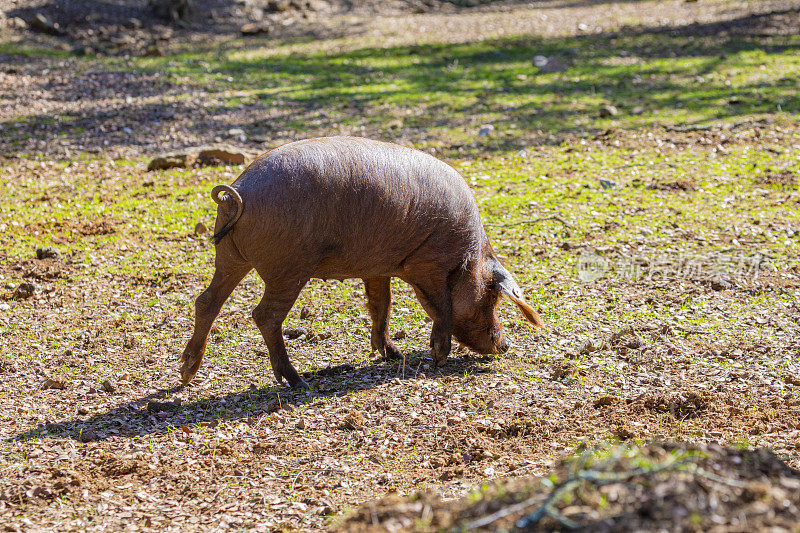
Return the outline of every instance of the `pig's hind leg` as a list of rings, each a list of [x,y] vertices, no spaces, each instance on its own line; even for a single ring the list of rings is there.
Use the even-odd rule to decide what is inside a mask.
[[[234,289],[253,267],[243,262],[232,262],[224,260],[224,255],[218,254],[216,262],[216,269],[209,287],[200,294],[195,303],[195,326],[193,334],[182,355],[181,380],[183,385],[188,384],[196,375],[202,362],[208,335],[212,325],[222,306]]]
[[[270,356],[271,365],[277,381],[282,384],[284,378],[292,388],[308,388],[307,384],[299,375],[289,360],[282,334],[282,324],[309,278],[294,280],[283,279],[279,280],[266,279],[262,276],[266,285],[264,296],[258,305],[253,311],[252,315],[266,343]]]
[[[389,339],[388,330],[388,321],[391,301],[390,282],[389,276],[376,278],[364,279],[365,290],[367,298],[367,306],[372,320],[371,337],[371,345],[373,350],[377,350],[380,354],[389,359],[400,359],[402,355]]]

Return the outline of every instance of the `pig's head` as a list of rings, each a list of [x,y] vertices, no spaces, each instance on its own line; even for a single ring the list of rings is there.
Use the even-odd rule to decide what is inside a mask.
[[[452,294],[453,310],[453,334],[458,341],[476,352],[486,354],[499,354],[508,350],[509,344],[503,332],[497,313],[500,298],[504,295],[509,297],[518,307],[529,322],[535,326],[542,327],[543,323],[538,313],[525,301],[522,291],[508,270],[501,264],[488,244],[479,258],[465,270],[461,271],[453,286]]]

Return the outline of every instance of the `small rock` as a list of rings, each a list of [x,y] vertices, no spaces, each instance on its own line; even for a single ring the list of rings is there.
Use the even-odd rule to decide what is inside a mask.
[[[11,307],[9,304],[5,303],[0,303],[0,311],[6,311],[11,309]]]
[[[616,182],[612,180],[604,179],[600,179],[599,182],[601,186],[601,188],[606,189],[612,189],[616,187]]]
[[[50,432],[61,432],[65,430],[66,426],[62,424],[58,423],[50,422],[46,422],[45,425],[45,429]]]
[[[300,315],[300,319],[304,320],[309,318],[313,316],[314,314],[312,310],[308,306],[304,306],[301,308]]]
[[[29,25],[26,21],[19,17],[11,17],[7,20],[6,24],[8,28],[13,29],[20,30],[24,30],[28,29]]]
[[[240,33],[244,36],[248,36],[263,35],[270,33],[271,27],[268,23],[264,22],[257,22],[253,23],[249,23],[242,25],[240,29]]]
[[[536,55],[533,60],[533,65],[538,68],[541,73],[555,73],[567,71],[566,65],[561,60],[556,57],[548,57],[541,55]]]
[[[307,334],[309,332],[305,328],[301,327],[295,328],[287,328],[283,330],[283,335],[290,340],[295,339]]]
[[[78,407],[77,412],[78,415],[84,416],[89,414],[90,413],[88,409],[84,407]]]
[[[63,35],[65,33],[58,23],[54,23],[41,13],[36,13],[31,20],[30,25],[31,28],[40,32],[58,36]]]
[[[136,337],[130,336],[126,334],[123,339],[123,347],[127,349],[132,349],[139,345],[139,341]]]
[[[363,414],[358,411],[352,411],[347,414],[343,420],[342,427],[346,429],[354,430],[363,426],[365,421]]]
[[[800,386],[800,376],[795,375],[788,372],[785,372],[782,377],[785,383],[792,385],[799,386]]]
[[[307,428],[308,424],[308,423],[305,418],[301,418],[297,421],[296,425],[297,429],[299,429],[303,430]]]
[[[599,398],[598,398],[593,401],[593,406],[596,408],[611,405],[617,402],[618,398],[614,396],[604,396]]]
[[[633,336],[629,338],[625,345],[627,348],[634,349],[639,349],[644,345],[643,340],[639,336],[634,334]]]
[[[631,114],[634,115],[639,115],[643,114],[645,110],[644,106],[636,106],[631,109]]]
[[[494,130],[495,129],[493,125],[482,125],[478,132],[479,137],[480,136],[487,136],[491,134]]]
[[[187,168],[193,166],[220,165],[243,165],[255,155],[227,145],[213,145],[211,146],[191,148],[184,151],[169,153],[154,157],[148,165],[147,171],[175,168]]]
[[[160,45],[156,44],[152,44],[147,46],[143,54],[146,57],[163,57],[165,54],[164,49]]]
[[[198,149],[197,156],[197,165],[215,164],[219,162],[228,165],[239,165],[244,164],[250,159],[251,155],[233,147],[222,145],[216,145]]]
[[[62,378],[58,377],[51,377],[46,379],[42,386],[42,390],[43,389],[63,390],[67,388],[67,381]]]
[[[126,21],[125,26],[129,28],[136,29],[138,29],[142,27],[142,23],[140,19],[132,17]]]
[[[274,12],[283,12],[289,10],[291,6],[291,0],[268,0],[267,5],[268,9]]]
[[[621,440],[627,440],[631,439],[635,437],[635,433],[629,429],[623,426],[619,426],[610,432],[615,436]]]
[[[607,118],[612,117],[618,115],[618,111],[616,107],[612,105],[603,105],[599,111],[599,116],[602,118]]]
[[[147,411],[152,413],[156,413],[170,411],[180,407],[181,403],[180,399],[176,399],[170,402],[166,402],[148,401],[147,406]]]
[[[37,288],[36,285],[30,282],[22,282],[14,291],[12,297],[14,299],[26,299],[31,297],[35,292]]]
[[[398,331],[392,335],[392,339],[395,340],[400,340],[404,339],[408,337],[408,333],[404,330],[400,330]]]
[[[600,346],[599,346],[594,342],[592,340],[588,340],[583,344],[579,350],[579,353],[583,355],[584,354],[592,353],[592,352],[600,350]]]
[[[198,222],[195,227],[194,230],[195,235],[200,235],[204,234],[209,230],[203,222]]]
[[[727,290],[731,288],[732,284],[729,281],[720,279],[721,280],[712,280],[711,285],[712,290],[717,291]]]
[[[566,377],[572,376],[578,372],[577,368],[572,364],[565,361],[555,364],[551,370],[551,379],[555,380],[559,380]]]
[[[185,20],[191,17],[195,13],[194,0],[148,0],[148,10],[155,16],[165,20],[174,22],[180,20]]]
[[[87,429],[80,431],[78,439],[81,442],[86,443],[95,441],[99,440],[99,436],[94,430],[90,429]]]
[[[57,258],[59,256],[59,252],[56,248],[50,247],[38,247],[36,250],[37,259],[53,258]]]
[[[72,51],[75,54],[81,56],[90,56],[94,54],[95,50],[91,47],[78,44],[78,45],[73,46]]]
[[[172,154],[167,154],[153,158],[148,165],[147,171],[171,169],[172,168],[185,168],[190,166],[192,159],[189,154],[183,153],[176,153]]]
[[[105,392],[112,393],[116,392],[117,388],[115,383],[108,379],[104,381],[103,381],[101,385],[101,387]]]
[[[320,340],[325,340],[331,337],[332,333],[325,331],[316,334],[316,337]]]

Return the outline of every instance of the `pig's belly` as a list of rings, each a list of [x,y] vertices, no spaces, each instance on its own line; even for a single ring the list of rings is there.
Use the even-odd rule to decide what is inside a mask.
[[[319,261],[311,276],[325,280],[330,279],[342,279],[385,277],[398,276],[402,273],[401,258],[395,257],[389,257],[367,252],[363,252],[359,254],[349,254],[345,256],[335,255],[327,255]]]

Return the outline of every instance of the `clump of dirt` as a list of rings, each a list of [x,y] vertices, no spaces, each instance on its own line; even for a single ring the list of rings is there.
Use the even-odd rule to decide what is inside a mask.
[[[603,446],[562,462],[551,476],[524,478],[498,483],[482,488],[459,500],[445,502],[432,491],[406,497],[394,495],[362,506],[340,524],[340,531],[387,531],[495,530],[532,531],[563,529],[637,531],[662,529],[686,531],[725,530],[746,527],[756,530],[793,527],[800,518],[800,472],[789,467],[769,451],[726,448],[717,445],[701,446],[671,443],[654,443],[641,447],[622,445]]]
[[[31,235],[47,234],[51,236],[54,242],[62,243],[67,243],[73,238],[76,233],[85,236],[107,235],[116,233],[117,221],[105,218],[92,221],[74,220],[67,219],[50,222],[34,222],[25,226],[24,230],[26,234]]]
[[[797,185],[798,179],[798,174],[799,173],[787,170],[777,172],[769,172],[757,176],[755,180],[756,184],[763,185],[775,185],[783,187],[793,187]]]
[[[116,229],[114,223],[108,220],[100,220],[95,222],[90,222],[80,223],[77,227],[78,231],[84,236],[105,235],[116,233]]]
[[[110,458],[101,464],[101,469],[106,476],[114,478],[136,473],[142,465],[137,461],[114,458]]]
[[[656,395],[646,397],[641,400],[642,405],[649,410],[659,412],[670,413],[676,418],[690,418],[698,416],[709,408],[713,403],[714,399],[712,395],[705,393],[690,391],[683,393],[679,393]]]
[[[550,371],[550,377],[554,380],[559,380],[571,377],[579,374],[579,370],[576,364],[572,362],[563,360],[552,363]]]
[[[663,181],[652,183],[647,187],[653,190],[670,191],[692,191],[696,189],[696,185],[692,182],[687,180],[676,180],[674,181]]]

